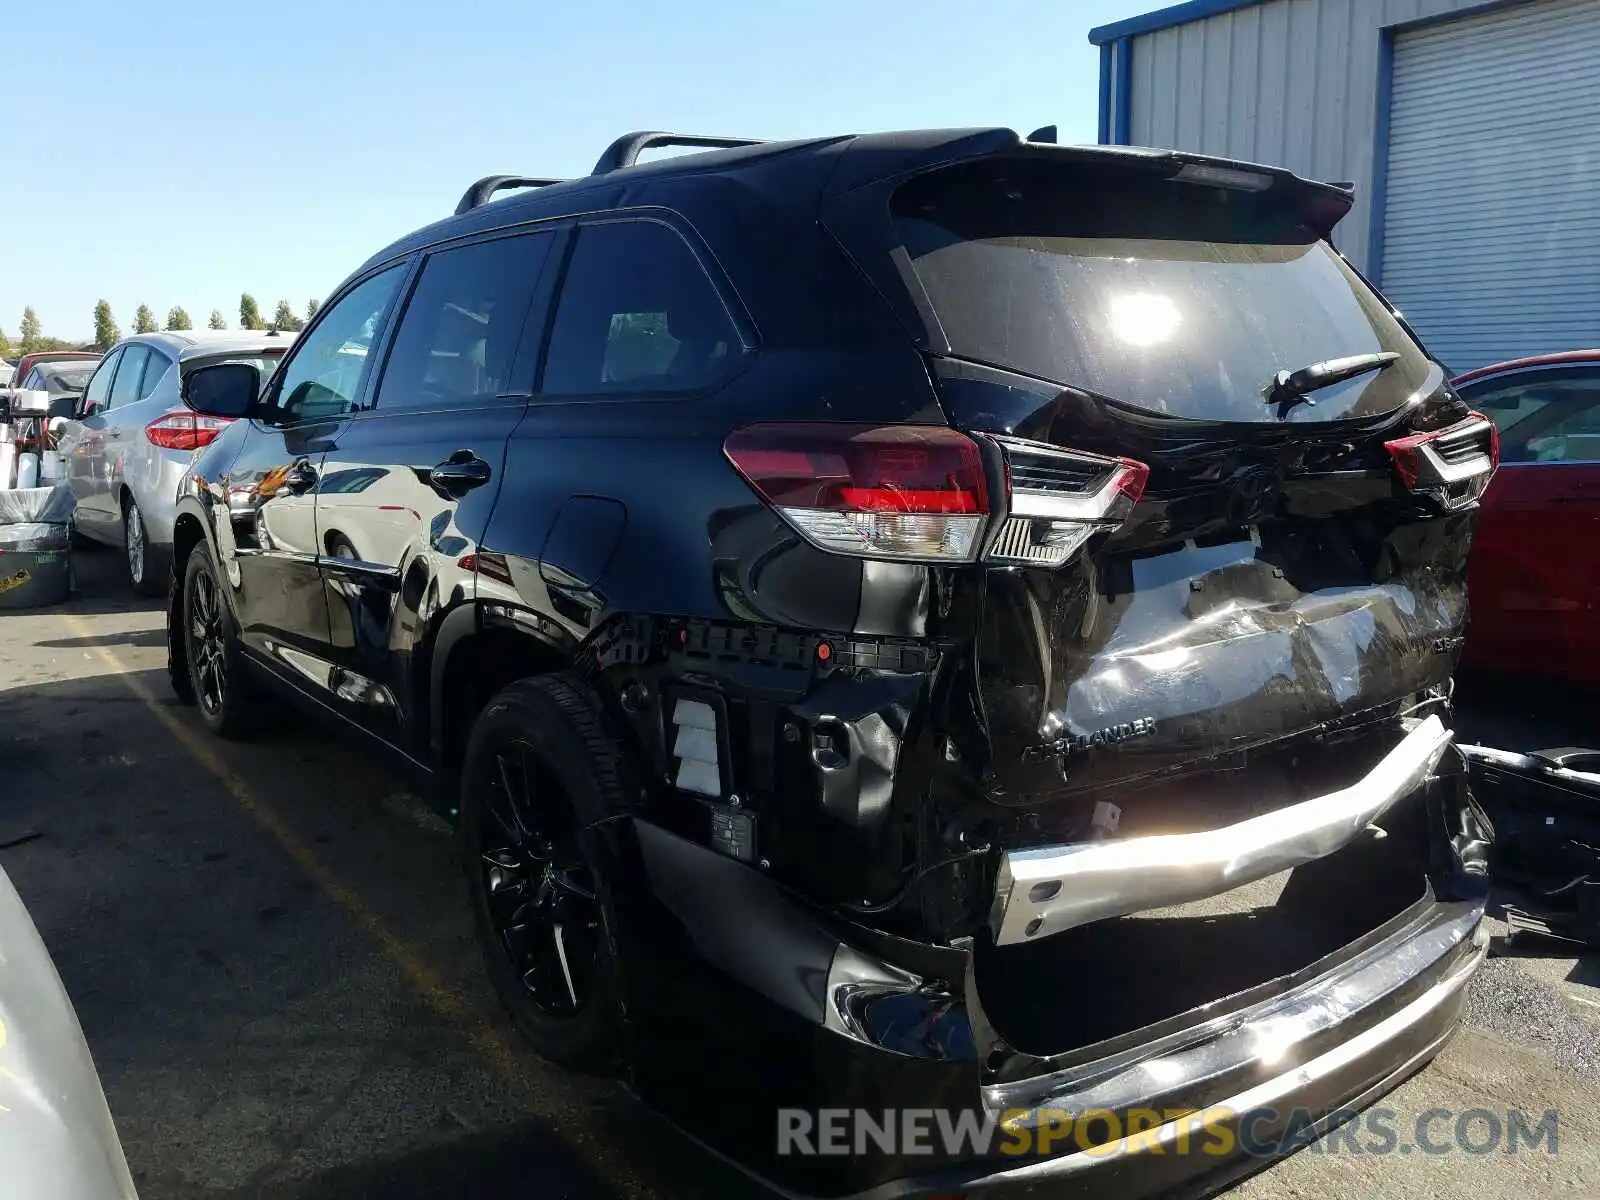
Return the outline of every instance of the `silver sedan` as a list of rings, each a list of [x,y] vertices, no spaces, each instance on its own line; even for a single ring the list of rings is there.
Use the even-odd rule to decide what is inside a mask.
[[[291,333],[181,331],[135,335],[117,344],[100,362],[57,440],[76,501],[76,528],[80,536],[123,549],[130,583],[138,593],[152,595],[163,592],[169,575],[177,484],[194,452],[216,438],[227,421],[194,414],[181,401],[181,381],[195,367],[222,362],[247,362],[257,366],[266,381],[295,336]]]

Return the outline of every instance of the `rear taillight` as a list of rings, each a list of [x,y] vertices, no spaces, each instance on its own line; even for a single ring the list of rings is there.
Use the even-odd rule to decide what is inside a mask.
[[[1497,469],[1499,460],[1499,432],[1489,417],[1473,411],[1466,419],[1445,428],[1386,441],[1385,446],[1405,489],[1430,496],[1447,509],[1459,508],[1479,498]]]
[[[1009,489],[1008,513],[990,539],[984,559],[995,562],[1053,567],[1063,564],[1096,533],[1114,529],[1125,521],[1143,494],[1150,467],[1133,459],[1108,457],[1017,439],[993,438],[1004,457]]]
[[[184,407],[167,411],[145,426],[145,437],[154,445],[164,449],[190,451],[206,446],[232,423],[231,419],[197,414]]]
[[[1018,439],[965,434],[942,426],[867,426],[825,422],[746,425],[726,439],[725,454],[753,488],[811,543],[825,550],[871,558],[938,563],[982,560],[999,564],[1053,567],[1064,563],[1095,533],[1114,529],[1126,519],[1143,493],[1150,469],[1135,460],[1090,454]],[[984,460],[987,453],[1004,493],[992,502]]]
[[[751,486],[805,538],[820,549],[872,558],[929,562],[961,562],[975,559],[990,506],[982,455],[976,442],[946,426],[868,426],[827,422],[771,422],[742,427],[728,438],[723,449],[730,461]]]

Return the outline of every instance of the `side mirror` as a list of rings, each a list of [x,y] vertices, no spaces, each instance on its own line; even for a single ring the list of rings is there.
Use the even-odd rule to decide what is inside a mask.
[[[83,407],[83,400],[81,394],[63,394],[55,397],[49,401],[47,414],[48,418],[65,417],[76,419],[81,419],[78,414]]]
[[[242,363],[223,363],[196,369],[183,380],[181,392],[185,405],[199,414],[232,419],[249,417],[256,409],[261,387],[260,371],[254,366]]]

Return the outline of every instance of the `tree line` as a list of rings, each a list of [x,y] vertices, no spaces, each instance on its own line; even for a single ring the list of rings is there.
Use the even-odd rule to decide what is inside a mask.
[[[8,358],[39,351],[73,349],[106,351],[123,338],[108,301],[101,299],[95,305],[93,317],[94,336],[91,342],[80,343],[44,335],[37,313],[31,305],[24,308],[17,340],[11,340],[0,327],[0,357]],[[250,293],[241,293],[239,305],[238,328],[246,330],[299,331],[315,316],[321,303],[315,299],[308,301],[303,316],[298,315],[287,300],[280,300],[270,321],[263,319],[256,300]],[[139,304],[134,316],[133,332],[182,331],[194,328],[188,312],[180,306],[169,308],[164,325],[158,324],[154,311],[147,304]],[[207,326],[213,330],[226,330],[230,325],[220,309],[212,309]]]

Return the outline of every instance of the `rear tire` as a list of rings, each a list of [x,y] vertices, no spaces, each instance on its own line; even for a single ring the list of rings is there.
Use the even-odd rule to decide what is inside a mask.
[[[148,534],[137,502],[130,494],[124,502],[123,523],[124,563],[131,587],[138,596],[154,597],[165,593],[165,576],[159,569],[158,558],[148,540]],[[159,574],[159,582],[154,581]]]
[[[240,738],[255,728],[261,716],[261,697],[247,671],[237,633],[209,547],[203,540],[193,548],[187,561],[182,584],[181,630],[189,679],[201,719],[213,733],[226,738]]]
[[[493,985],[523,1036],[542,1057],[564,1065],[601,1067],[616,1059],[622,991],[608,859],[594,825],[627,805],[621,748],[605,729],[598,704],[584,685],[569,675],[550,675],[514,681],[489,701],[474,725],[463,764],[458,833],[478,937]]]

